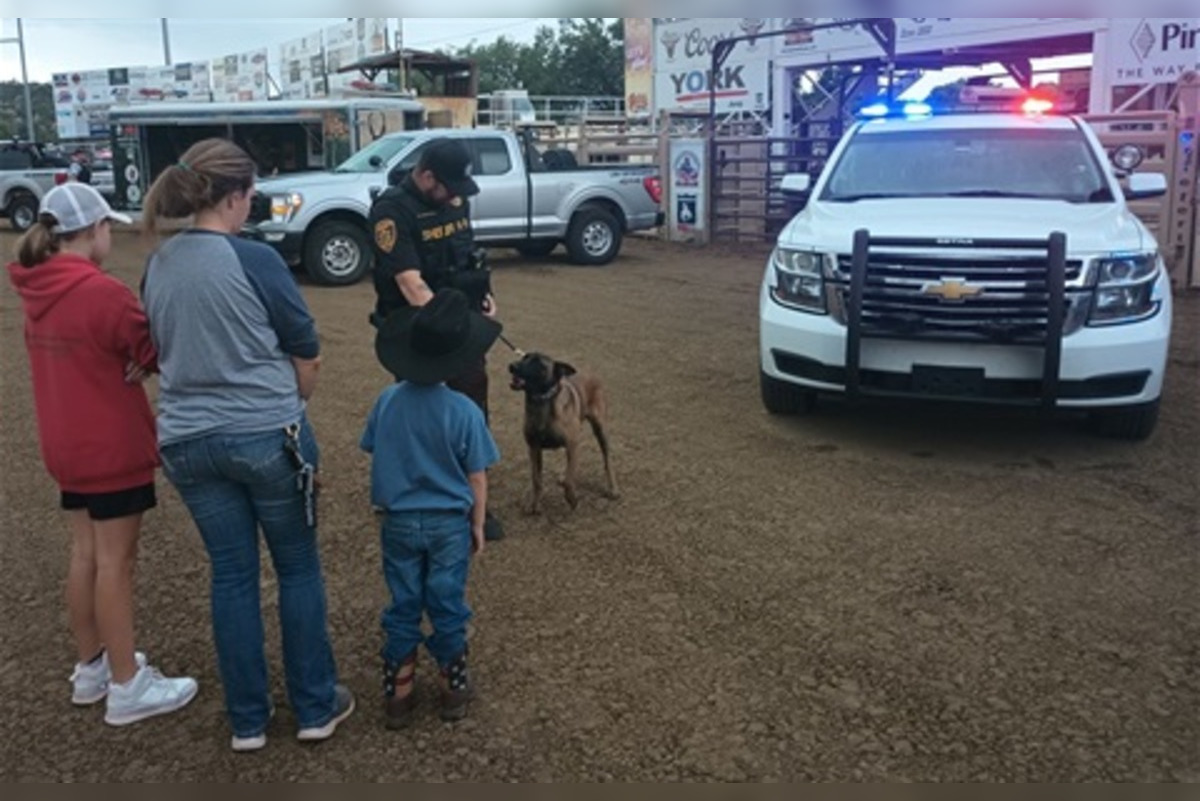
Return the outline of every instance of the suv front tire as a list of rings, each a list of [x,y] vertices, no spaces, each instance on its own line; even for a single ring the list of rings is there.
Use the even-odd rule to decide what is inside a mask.
[[[816,393],[788,382],[775,379],[760,370],[760,385],[762,402],[766,410],[773,415],[793,415],[806,414],[812,411],[816,404]]]

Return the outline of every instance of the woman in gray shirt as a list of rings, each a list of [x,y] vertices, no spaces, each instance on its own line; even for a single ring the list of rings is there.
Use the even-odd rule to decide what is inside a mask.
[[[255,163],[229,140],[208,139],[197,143],[156,179],[145,200],[145,225],[153,233],[160,218],[194,218],[193,226],[169,238],[149,259],[141,290],[160,366],[158,433],[165,474],[181,495],[199,530],[212,563],[212,623],[235,751],[254,751],[266,746],[266,729],[273,710],[269,690],[259,589],[259,530],[264,536],[277,576],[287,690],[302,741],[325,740],[354,709],[354,697],[339,683],[327,631],[326,601],[316,536],[314,477],[320,457],[304,408],[316,385],[320,356],[315,324],[285,262],[268,246],[238,238],[254,194]]]

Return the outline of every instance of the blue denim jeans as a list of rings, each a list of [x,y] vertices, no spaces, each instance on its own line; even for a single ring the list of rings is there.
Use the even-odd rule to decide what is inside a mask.
[[[399,664],[423,642],[439,666],[446,666],[466,652],[466,628],[472,615],[465,598],[472,543],[469,519],[465,514],[436,513],[387,514],[381,526],[381,542],[384,576],[392,597],[392,604],[384,610],[381,621],[385,636],[383,659]],[[428,615],[433,631],[427,639],[421,634],[422,612]]]
[[[327,629],[326,599],[315,528],[307,525],[295,467],[284,449],[285,435],[282,429],[254,434],[214,435],[169,445],[161,448],[165,474],[181,495],[199,530],[211,561],[211,614],[220,674],[224,686],[227,710],[236,737],[254,737],[266,731],[271,709],[260,600],[259,529],[263,533],[278,580],[279,608],[288,698],[301,728],[325,726],[334,716],[337,674]],[[301,433],[301,452],[314,467],[320,455],[312,428],[305,420]]]

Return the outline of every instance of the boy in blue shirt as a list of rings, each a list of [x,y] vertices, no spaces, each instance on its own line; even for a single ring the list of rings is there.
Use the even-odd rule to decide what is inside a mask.
[[[376,341],[377,357],[399,382],[383,391],[372,409],[360,445],[371,457],[371,503],[382,512],[381,538],[384,574],[393,602],[382,614],[386,726],[395,730],[409,724],[416,703],[415,678],[417,648],[422,642],[439,665],[442,681],[441,719],[453,722],[464,718],[473,693],[467,670],[466,629],[471,613],[464,598],[470,558],[483,550],[487,484],[486,472],[500,457],[480,409],[468,398],[444,384],[481,359],[500,334],[500,324],[470,310],[468,298],[458,290],[444,289],[423,306],[396,310],[381,324]],[[421,632],[422,612],[427,614],[434,632],[426,639]]]

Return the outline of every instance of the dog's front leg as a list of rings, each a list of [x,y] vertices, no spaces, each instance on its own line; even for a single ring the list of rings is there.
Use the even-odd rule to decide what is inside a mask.
[[[541,510],[540,506],[542,493],[543,463],[543,452],[541,448],[530,445],[529,449],[532,483],[532,495],[526,511],[531,515],[539,515]]]
[[[578,506],[578,499],[576,489],[577,485],[579,437],[569,437],[566,446],[566,469],[562,483],[566,500],[572,511]]]

